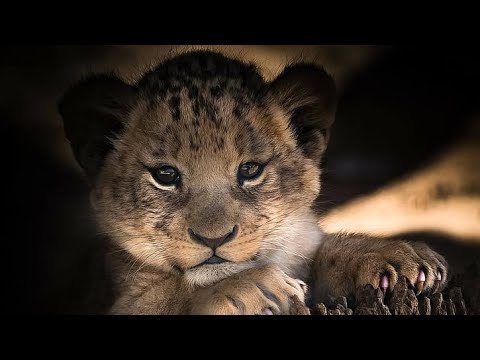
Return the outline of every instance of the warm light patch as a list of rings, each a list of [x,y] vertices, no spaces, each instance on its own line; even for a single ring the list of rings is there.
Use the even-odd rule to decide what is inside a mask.
[[[433,231],[443,233],[467,241],[480,242],[480,144],[478,143],[479,133],[478,129],[472,129],[469,139],[453,146],[425,168],[369,195],[361,197],[329,212],[319,221],[326,232],[346,231],[351,232],[361,232],[376,235],[393,235],[401,233],[421,231]],[[474,124],[479,127],[478,121]]]

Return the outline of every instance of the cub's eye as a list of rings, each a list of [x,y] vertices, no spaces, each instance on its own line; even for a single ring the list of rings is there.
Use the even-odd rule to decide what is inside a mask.
[[[177,185],[178,184],[180,179],[180,175],[178,171],[174,167],[166,165],[164,165],[159,168],[152,171],[153,176],[158,183],[162,185],[171,186]]]
[[[263,165],[255,162],[249,162],[242,164],[239,168],[238,172],[238,176],[240,184],[242,184],[246,180],[252,180],[260,176],[263,171]]]

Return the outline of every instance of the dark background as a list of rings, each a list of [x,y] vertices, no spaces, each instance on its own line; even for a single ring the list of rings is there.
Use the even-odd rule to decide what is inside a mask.
[[[3,175],[6,179],[2,253],[3,313],[69,313],[82,311],[83,299],[88,290],[86,279],[99,273],[101,264],[97,264],[93,255],[97,246],[94,227],[89,216],[88,189],[64,139],[61,120],[56,111],[56,102],[69,85],[91,71],[117,71],[126,78],[134,78],[145,66],[171,51],[171,47],[94,46],[32,47],[8,46],[0,49],[0,112],[3,153]],[[319,207],[324,213],[361,195],[366,194],[420,169],[450,145],[461,144],[465,137],[477,135],[470,132],[479,118],[480,108],[480,55],[477,47],[419,46],[277,46],[219,47],[224,52],[238,52],[264,62],[270,75],[279,70],[279,66],[290,59],[307,58],[325,65],[337,80],[340,96],[337,118],[324,165],[323,189]],[[479,184],[468,189],[473,199],[480,195]],[[473,245],[463,245],[457,248],[476,249]],[[478,172],[480,157],[477,167],[472,167],[471,172]],[[446,240],[457,242],[450,234]]]

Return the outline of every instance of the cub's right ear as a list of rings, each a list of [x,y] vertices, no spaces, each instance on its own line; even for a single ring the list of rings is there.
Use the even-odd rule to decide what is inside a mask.
[[[101,167],[108,152],[113,148],[109,139],[120,131],[123,127],[128,114],[133,108],[136,98],[134,88],[116,77],[107,75],[98,75],[83,80],[69,89],[59,102],[58,109],[63,119],[66,136],[70,142],[76,159],[84,170],[90,181],[94,181]]]

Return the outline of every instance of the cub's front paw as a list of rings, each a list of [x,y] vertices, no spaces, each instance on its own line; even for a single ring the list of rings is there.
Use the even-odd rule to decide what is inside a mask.
[[[408,243],[404,241],[393,241],[381,239],[354,239],[339,240],[336,246],[341,246],[341,251],[329,249],[318,254],[316,273],[316,298],[323,298],[327,295],[338,296],[346,296],[354,294],[357,289],[369,284],[376,288],[382,289],[384,293],[392,291],[401,275],[406,277],[411,287],[415,289],[417,295],[423,292],[437,292],[443,290],[447,281],[447,263],[442,256],[423,243]]]
[[[192,314],[246,315],[263,315],[288,314],[293,296],[296,295],[303,303],[306,290],[306,285],[303,281],[291,278],[282,271],[277,266],[266,266],[261,268],[251,269],[243,272],[226,279],[211,287],[199,290],[192,302]]]
[[[380,287],[384,292],[388,290],[392,291],[400,276],[405,276],[408,280],[411,286],[415,288],[417,295],[424,291],[430,291],[435,292],[443,290],[446,284],[447,278],[447,264],[444,258],[425,244],[420,243],[392,242],[377,253],[368,253],[361,256],[359,260],[359,266],[356,280],[357,288],[371,283],[374,287]]]

